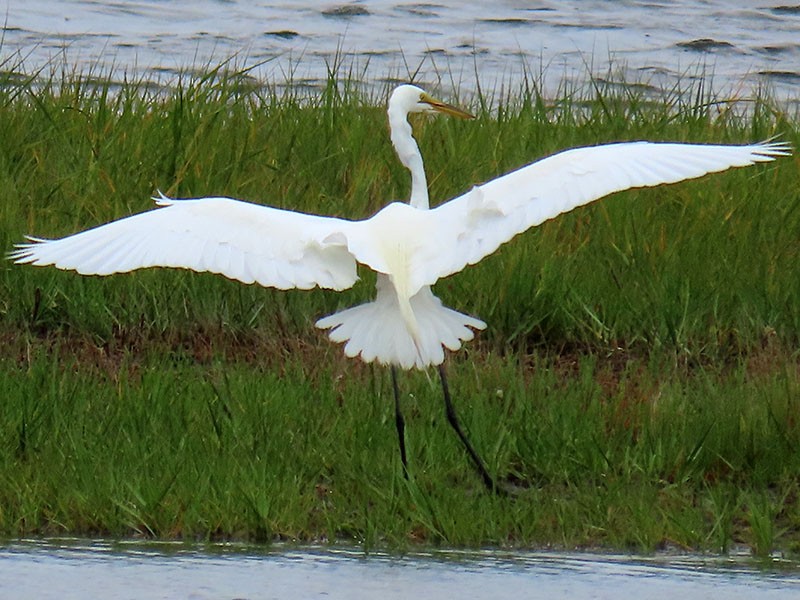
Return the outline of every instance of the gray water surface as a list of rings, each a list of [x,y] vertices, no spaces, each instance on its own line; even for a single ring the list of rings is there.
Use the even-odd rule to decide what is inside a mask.
[[[420,599],[539,598],[662,600],[720,598],[728,600],[800,598],[800,572],[797,565],[777,561],[764,568],[743,557],[731,558],[672,555],[637,557],[621,555],[494,551],[476,552],[441,552],[395,556],[344,548],[319,548],[222,546],[193,550],[182,544],[145,545],[137,542],[67,541],[19,542],[0,547],[0,596],[5,599],[73,599],[102,598],[106,600],[139,599],[267,599],[278,598],[375,599],[416,598]]]
[[[6,14],[0,57],[6,70],[22,61],[28,71],[50,64],[108,75],[109,71],[167,81],[188,69],[214,65],[235,55],[238,66],[253,67],[252,76],[279,83],[291,78],[297,85],[320,86],[325,82],[328,66],[339,62],[363,81],[390,79],[436,81],[441,75],[446,85],[474,91],[478,81],[486,88],[517,84],[526,70],[553,95],[564,82],[587,82],[587,72],[597,77],[636,82],[659,89],[688,84],[693,78],[713,73],[714,86],[724,97],[748,97],[764,87],[783,101],[797,102],[800,97],[800,5],[774,0],[501,0],[493,2],[370,0],[279,1],[219,0],[8,0],[0,3]]]

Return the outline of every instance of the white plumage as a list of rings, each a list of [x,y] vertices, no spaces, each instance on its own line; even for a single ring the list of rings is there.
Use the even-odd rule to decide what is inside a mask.
[[[790,153],[789,145],[775,141],[738,146],[635,142],[572,149],[549,157],[474,188],[463,195],[429,210],[421,158],[406,121],[407,113],[436,111],[469,116],[436,100],[415,86],[402,86],[394,92],[389,106],[392,140],[414,180],[411,204],[392,202],[369,219],[356,221],[305,214],[224,198],[173,200],[162,196],[156,200],[160,207],[57,240],[32,239],[10,254],[15,262],[73,270],[85,275],[106,275],[149,267],[176,267],[218,273],[235,280],[280,289],[322,287],[341,291],[357,282],[356,262],[378,272],[377,299],[318,320],[317,327],[330,330],[331,340],[344,343],[347,356],[408,368],[442,364],[445,349],[456,350],[486,324],[481,321],[444,307],[429,289],[436,281],[481,260],[518,234],[549,219],[616,191],[675,182],[727,169],[771,160]]]

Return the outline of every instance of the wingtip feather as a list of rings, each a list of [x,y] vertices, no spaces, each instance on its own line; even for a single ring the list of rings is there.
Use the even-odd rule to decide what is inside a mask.
[[[12,261],[16,264],[22,264],[33,263],[37,260],[34,249],[40,245],[52,241],[45,238],[41,238],[29,235],[24,235],[27,242],[14,244],[14,249],[6,254],[6,258]]]
[[[754,148],[754,154],[761,157],[771,160],[778,157],[791,155],[793,151],[792,145],[786,141],[780,140],[778,136],[775,136],[756,144]]]
[[[173,199],[165,195],[161,190],[157,190],[157,196],[152,196],[151,198],[157,206],[166,206],[170,205],[174,203]]]

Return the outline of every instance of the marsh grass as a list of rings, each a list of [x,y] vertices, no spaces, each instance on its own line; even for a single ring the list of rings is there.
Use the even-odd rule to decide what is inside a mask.
[[[436,285],[445,303],[485,319],[491,327],[449,361],[453,391],[466,428],[493,472],[518,492],[508,499],[485,494],[446,423],[435,378],[413,372],[402,377],[412,478],[400,474],[387,372],[343,358],[312,326],[317,317],[370,296],[372,278],[343,293],[269,291],[205,274],[154,270],[100,279],[5,264],[0,273],[0,534],[81,534],[199,539],[356,540],[368,546],[413,544],[598,546],[647,550],[668,547],[726,550],[747,543],[757,554],[800,550],[798,386],[800,171],[795,157],[672,186],[620,194],[528,231],[480,264]],[[244,73],[218,68],[180,80],[169,90],[134,81],[118,86],[73,74],[42,79],[7,75],[0,89],[0,243],[9,250],[25,232],[53,238],[149,208],[156,189],[173,196],[228,195],[302,211],[359,218],[408,193],[409,182],[388,141],[382,100],[335,76],[318,94],[255,84]],[[485,94],[472,100],[476,121],[419,120],[416,125],[435,203],[469,187],[565,147],[632,139],[739,143],[777,135],[798,147],[798,125],[765,97],[746,107],[719,101],[700,86],[691,104],[685,89],[653,99],[632,88],[595,85],[583,94],[544,100],[530,84],[506,96]]]

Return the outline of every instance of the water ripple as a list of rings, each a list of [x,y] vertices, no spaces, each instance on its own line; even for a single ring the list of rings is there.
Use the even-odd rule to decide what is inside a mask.
[[[685,80],[687,73],[711,72],[721,95],[748,95],[767,88],[779,99],[800,103],[800,71],[800,6],[766,2],[762,6],[747,0],[617,0],[539,0],[501,0],[490,5],[447,0],[408,3],[397,0],[316,3],[309,0],[257,2],[242,0],[127,0],[9,0],[0,57],[6,71],[24,57],[23,67],[29,72],[51,63],[96,72],[119,70],[164,82],[188,69],[237,57],[237,66],[246,67],[270,59],[253,69],[252,75],[266,81],[281,82],[289,72],[317,87],[325,84],[329,64],[364,65],[355,71],[375,80],[406,79],[415,72],[424,83],[436,83],[444,73],[470,91],[477,74],[484,89],[511,85],[527,74],[541,72],[545,93],[561,89],[564,81],[587,82],[587,75],[608,74],[611,64],[618,79],[666,90]]]
[[[766,565],[743,556],[723,557],[666,554],[641,557],[609,554],[508,551],[474,551],[440,550],[398,556],[379,552],[367,554],[353,547],[292,547],[225,544],[197,547],[178,542],[151,543],[116,541],[65,540],[16,542],[0,548],[0,587],[8,597],[69,600],[73,598],[102,597],[111,600],[131,598],[244,598],[315,597],[356,599],[380,597],[384,600],[412,597],[469,599],[497,597],[653,599],[724,597],[729,600],[786,598],[800,583],[797,564],[776,559]]]

